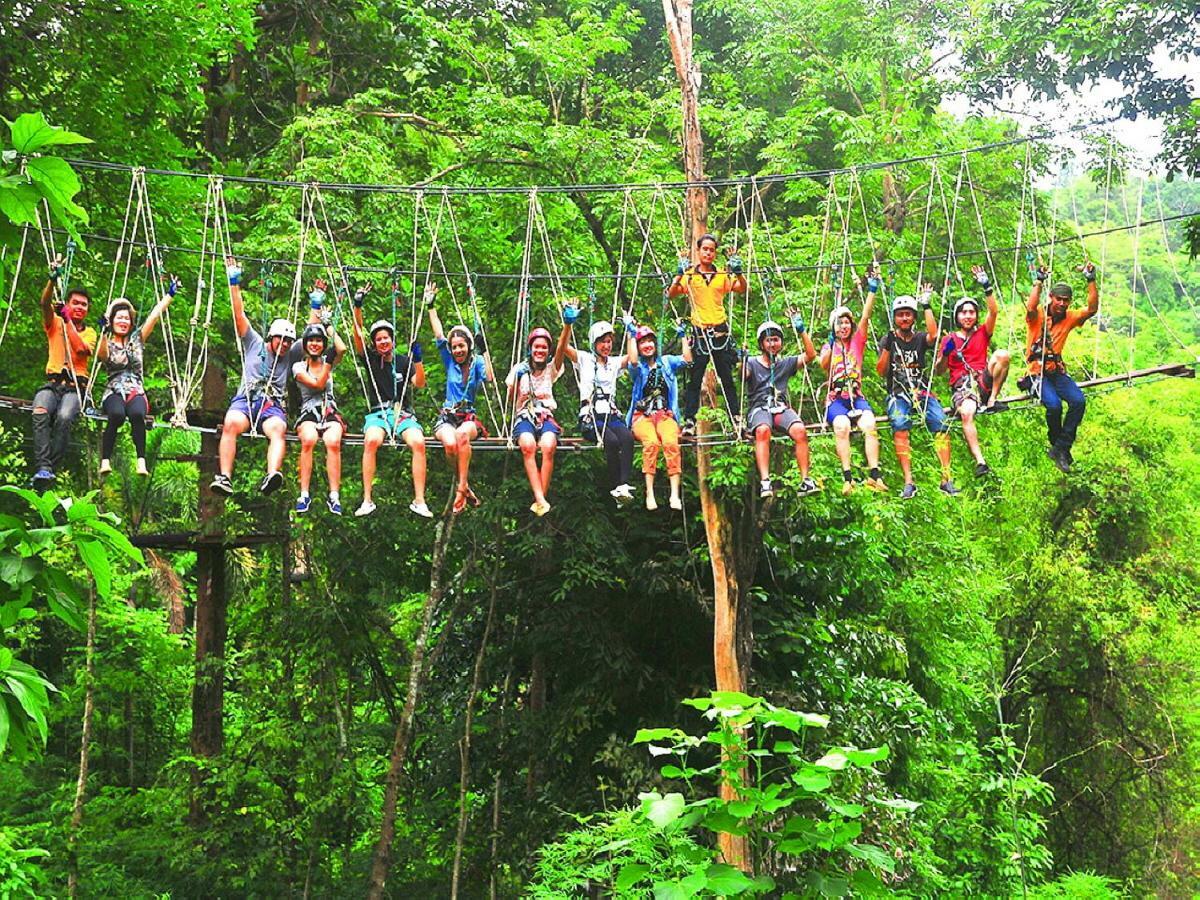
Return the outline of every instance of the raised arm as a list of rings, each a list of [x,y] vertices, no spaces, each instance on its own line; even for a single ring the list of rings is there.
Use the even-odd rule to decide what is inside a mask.
[[[636,324],[634,319],[631,314],[626,313],[622,318],[626,348],[627,365],[631,368],[635,367],[638,362],[638,354],[635,337]]]
[[[890,331],[885,334],[880,346],[875,368],[878,375],[885,376],[890,364],[891,354],[891,342],[892,332]]]
[[[226,267],[230,288],[231,304],[236,335],[240,338],[244,337],[252,326],[244,311],[244,303],[240,286],[242,275],[242,269],[233,256],[227,256],[226,261]]]
[[[140,336],[143,344],[148,341],[162,315],[169,306],[180,286],[180,280],[172,274],[169,278],[167,288],[163,296],[148,314],[140,329]]]
[[[569,358],[572,363],[578,363],[578,354],[576,349],[570,346],[570,339],[574,322],[578,319],[579,309],[570,302],[564,308],[562,314],[564,323],[555,350],[553,358],[553,371],[560,371],[563,365],[564,357]]]
[[[730,277],[730,290],[735,293],[744,294],[748,288],[747,280],[744,274],[744,264],[741,256],[735,253],[727,258],[727,270]]]
[[[1041,301],[1041,292],[1044,286],[1044,282],[1048,277],[1049,271],[1044,265],[1039,265],[1035,272],[1035,278],[1026,306],[1026,316],[1027,320],[1031,320],[1036,319]]]
[[[49,330],[53,327],[56,316],[54,301],[57,284],[61,276],[63,261],[61,256],[56,256],[50,268],[50,275],[43,289],[40,299],[40,303],[44,330]]]
[[[829,371],[831,363],[832,347],[831,343],[825,342],[822,347],[819,354],[819,364],[824,371]]]
[[[336,330],[331,322],[326,328],[328,336],[331,338],[334,349],[334,357],[331,364],[335,366],[341,362],[345,355],[348,348],[344,341]]]
[[[683,278],[688,268],[691,264],[690,256],[686,250],[680,252],[676,272],[668,288],[668,296],[679,296],[687,294],[688,290],[686,285],[683,282]]]
[[[1084,265],[1082,270],[1087,282],[1087,304],[1083,315],[1080,319],[1081,323],[1096,315],[1099,307],[1099,295],[1096,277],[1097,271],[1094,263],[1089,261]]]
[[[866,280],[867,292],[864,303],[863,311],[855,331],[866,334],[869,328],[870,320],[877,294],[883,284],[876,268],[873,264],[868,270]]]
[[[428,311],[432,332],[435,340],[440,341],[445,340],[445,334],[442,323],[435,307],[437,291],[438,289],[436,284],[429,283],[425,287],[423,295],[423,300]]]
[[[976,281],[984,291],[986,308],[988,312],[983,324],[984,331],[990,336],[994,333],[998,315],[998,305],[990,277],[983,266],[977,265],[972,267],[972,273]]]
[[[352,344],[356,353],[361,356],[366,354],[366,348],[363,334],[365,326],[364,327],[362,308],[366,297],[371,289],[371,283],[366,283],[355,291],[352,300],[353,309],[352,314]]]

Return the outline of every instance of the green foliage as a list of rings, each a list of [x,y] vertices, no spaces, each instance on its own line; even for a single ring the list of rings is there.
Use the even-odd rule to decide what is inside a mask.
[[[45,870],[33,861],[49,856],[48,851],[40,848],[23,848],[18,845],[18,836],[11,829],[0,829],[0,898],[33,898],[44,896],[47,881]]]

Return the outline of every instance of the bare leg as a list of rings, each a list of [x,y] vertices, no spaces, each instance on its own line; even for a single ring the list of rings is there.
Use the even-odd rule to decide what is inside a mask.
[[[802,423],[797,422],[790,428],[788,432],[794,443],[794,451],[797,465],[802,478],[808,478],[810,470],[810,454],[808,438],[806,429]]]
[[[534,501],[539,504],[545,502],[540,473],[538,469],[536,454],[537,450],[537,442],[532,434],[524,433],[518,439],[518,445],[522,456],[523,466],[533,494]]]
[[[377,463],[377,452],[385,437],[384,429],[377,427],[367,428],[364,438],[364,447],[362,457],[363,502],[366,504],[372,502],[372,492]]]
[[[326,465],[329,492],[340,492],[341,460],[341,445],[343,430],[341,425],[335,424],[327,428],[323,437],[326,453]]]
[[[977,411],[977,404],[975,400],[969,399],[963,402],[959,409],[963,427],[963,434],[969,449],[977,463],[984,463],[984,458],[980,447],[977,429],[974,419]]]
[[[283,419],[272,417],[261,426],[269,441],[267,456],[267,473],[281,472],[286,450],[286,424]]]
[[[648,473],[644,473],[646,496],[646,508],[652,511],[657,509],[658,507],[654,491],[655,487],[655,474],[652,472]]]
[[[771,427],[761,424],[754,432],[755,445],[754,450],[755,460],[760,480],[766,481],[769,477]]]
[[[878,468],[880,455],[880,444],[874,416],[870,411],[864,411],[859,420],[859,426],[864,434],[865,441],[865,451],[868,467],[873,469]]]
[[[419,505],[425,504],[425,493],[427,469],[426,449],[423,432],[418,428],[408,428],[403,435],[403,440],[412,452],[412,471],[414,495],[414,502]]]
[[[219,447],[219,461],[220,473],[228,477],[232,476],[237,450],[237,438],[248,430],[251,424],[248,418],[241,413],[230,411],[226,415],[223,425]]]
[[[941,465],[942,477],[943,482],[951,480],[951,454],[950,435],[946,432],[942,432],[934,435],[933,440],[935,450],[938,458]]]
[[[909,431],[893,431],[893,439],[896,455],[903,474],[905,484],[912,484],[911,450],[910,435]]]
[[[834,418],[833,427],[835,438],[835,449],[843,471],[851,470],[851,465],[850,433],[851,429],[849,418],[843,415],[839,415]]]
[[[555,453],[557,446],[557,435],[550,433],[542,434],[539,444],[541,451],[540,481],[543,497],[548,491],[554,467]]]
[[[1007,378],[1010,366],[1011,354],[1006,350],[1001,349],[994,352],[989,360],[988,369],[992,381],[992,385],[987,405],[994,404]]]
[[[297,430],[300,441],[300,454],[298,466],[299,482],[299,489],[301,494],[309,494],[313,460],[313,451],[318,439],[318,432],[315,424],[311,422],[303,422]]]

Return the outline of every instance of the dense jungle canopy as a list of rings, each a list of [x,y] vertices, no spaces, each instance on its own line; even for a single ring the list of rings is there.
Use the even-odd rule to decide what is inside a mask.
[[[451,517],[452,473],[438,448],[429,451],[431,521],[410,514],[410,452],[382,448],[373,517],[293,516],[296,445],[289,446],[285,490],[260,498],[264,441],[241,442],[232,501],[212,500],[213,437],[163,426],[149,432],[150,476],[139,476],[124,433],[109,477],[97,475],[100,424],[84,417],[51,493],[30,492],[31,415],[14,401],[0,411],[0,896],[192,897],[1191,896],[1200,891],[1200,430],[1195,380],[1154,376],[1111,381],[1091,392],[1069,475],[1046,458],[1044,414],[1035,401],[978,421],[992,477],[975,479],[960,429],[951,433],[958,498],[941,496],[931,436],[913,432],[917,497],[902,502],[890,433],[881,435],[888,495],[841,495],[831,435],[811,437],[820,494],[798,498],[790,445],[775,445],[778,496],[760,502],[750,443],[714,445],[707,477],[745,576],[740,641],[751,662],[744,692],[714,692],[714,579],[693,449],[684,449],[683,512],[613,506],[599,451],[559,452],[546,518],[533,518],[517,451],[478,452],[470,466],[483,506]],[[192,252],[211,238],[210,175],[223,175],[224,220],[254,324],[306,311],[309,281],[342,273],[316,260],[335,246],[352,290],[373,279],[366,318],[396,317],[401,345],[415,335],[437,359],[417,298],[426,278],[466,298],[466,270],[478,294],[461,317],[481,319],[502,378],[529,324],[559,330],[567,297],[584,306],[584,324],[627,308],[663,329],[673,317],[662,291],[684,239],[682,190],[526,192],[528,185],[670,185],[685,181],[678,82],[663,20],[679,3],[350,0],[51,0],[0,9],[0,199],[3,398],[29,400],[42,383],[46,346],[38,304],[50,254],[75,244],[70,280],[92,293],[91,323],[117,290],[147,311],[159,295],[141,231],[130,244],[131,166],[142,166],[163,268],[184,281],[172,328],[177,347],[204,330],[189,320],[193,298],[216,286],[207,357],[222,411],[240,369],[220,254]],[[1001,306],[994,345],[1014,352],[1012,383],[1023,373],[1024,299],[1039,261],[1083,291],[1082,264],[1099,266],[1100,314],[1069,340],[1065,357],[1079,380],[1196,361],[1200,353],[1200,99],[1176,64],[1198,59],[1195,0],[1071,3],[923,0],[702,0],[693,10],[695,68],[712,230],[749,259],[751,292],[734,307],[734,341],[752,350],[756,323],[787,306],[800,309],[820,342],[840,277],[857,311],[856,281],[876,259],[890,298],[933,280],[942,328],[977,263],[991,269]],[[426,192],[321,189],[307,269],[296,275],[309,192],[271,182],[424,186]],[[147,344],[146,383],[154,416],[175,411],[162,333]],[[1061,111],[1100,83],[1119,86],[1107,119],[1064,121]],[[889,326],[886,300],[874,312],[865,393],[883,410],[874,346]],[[367,401],[348,365],[336,377],[354,431]],[[445,380],[436,361],[415,412],[431,428]],[[821,420],[816,365],[796,393],[805,422]],[[344,504],[359,500],[359,448],[345,448]],[[575,435],[576,381],[559,381],[560,422]],[[731,835],[749,850],[736,866],[717,847]],[[1163,129],[1152,152],[1140,138],[1148,121]]]

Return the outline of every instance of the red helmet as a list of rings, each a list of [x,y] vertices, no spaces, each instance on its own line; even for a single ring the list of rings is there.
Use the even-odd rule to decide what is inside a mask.
[[[535,339],[543,338],[553,347],[553,339],[551,334],[547,329],[540,327],[535,327],[529,334],[526,345],[531,347]]]
[[[642,325],[637,328],[635,332],[635,343],[640,343],[647,338],[656,339],[656,334],[653,328],[647,325]]]

